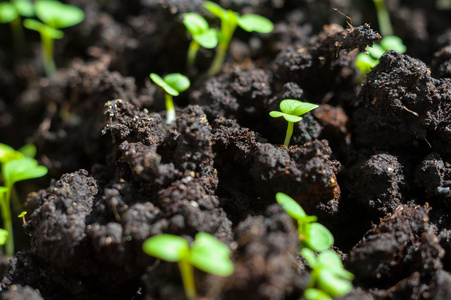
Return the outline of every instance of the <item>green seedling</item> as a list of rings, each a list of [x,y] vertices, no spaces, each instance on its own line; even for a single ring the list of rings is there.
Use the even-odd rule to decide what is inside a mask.
[[[23,223],[25,226],[26,222],[25,216],[27,213],[27,211],[25,211],[21,212],[18,216],[18,218],[22,218]]]
[[[10,2],[4,2],[0,3],[0,23],[9,23],[13,34],[14,43],[16,51],[20,53],[24,51],[25,47],[25,41],[24,30],[23,32],[21,17],[34,17],[34,10],[33,3],[29,0],[13,0]]]
[[[50,77],[56,72],[56,68],[54,60],[54,40],[63,38],[64,34],[60,29],[76,25],[83,21],[84,17],[84,12],[79,8],[71,5],[65,4],[55,0],[38,0],[35,5],[35,9],[36,15],[42,22],[32,19],[28,19],[24,20],[24,26],[29,29],[39,32],[41,37],[41,52],[44,69],[47,76]]]
[[[351,281],[355,276],[344,268],[340,258],[334,251],[328,250],[321,252],[317,257],[311,249],[303,248],[301,250],[301,254],[312,270],[311,276],[307,288],[304,293],[305,300],[330,300],[336,297],[341,297],[352,291],[352,285]]]
[[[152,237],[146,240],[143,244],[143,251],[147,254],[169,262],[178,262],[179,267],[181,274],[185,292],[187,299],[193,299],[196,295],[196,290],[194,280],[193,266],[205,272],[220,276],[228,276],[232,274],[234,269],[233,263],[230,259],[231,251],[227,246],[208,233],[197,233],[195,239],[190,248],[188,241],[181,237],[169,234],[163,234]]]
[[[314,251],[319,252],[329,249],[334,244],[334,238],[328,229],[324,226],[316,222],[318,217],[314,216],[308,216],[302,208],[297,202],[287,195],[280,192],[276,194],[276,200],[292,218],[296,220],[298,224],[298,233],[300,242],[302,247],[308,247]]]
[[[194,62],[198,51],[201,46],[207,49],[211,49],[216,47],[218,43],[218,32],[215,28],[210,28],[208,22],[201,16],[195,13],[186,13],[184,15],[183,22],[192,37],[192,41],[190,43],[188,51],[187,60],[187,67],[190,68],[194,65]]]
[[[154,83],[161,87],[165,92],[165,102],[167,113],[167,117],[166,121],[168,125],[173,122],[176,118],[176,114],[174,105],[173,100],[173,96],[178,96],[180,92],[187,90],[190,86],[190,80],[185,76],[179,73],[172,73],[167,75],[163,78],[158,75],[154,73],[150,73],[150,77]]]
[[[284,145],[288,147],[293,133],[294,123],[301,121],[303,119],[300,116],[318,107],[318,105],[306,102],[302,102],[298,100],[290,99],[286,99],[280,102],[280,107],[281,111],[271,111],[270,116],[274,118],[283,117],[288,123]]]
[[[379,44],[375,44],[371,47],[366,47],[366,53],[364,52],[359,53],[356,58],[356,65],[361,72],[362,79],[369,72],[376,66],[379,62],[380,57],[388,50],[393,50],[400,53],[406,53],[406,47],[403,43],[402,39],[394,35],[388,11],[386,8],[384,0],[373,0],[374,4],[376,8],[379,25],[380,30],[383,37]]]
[[[35,154],[35,148],[31,145],[26,145],[20,149],[24,152],[16,151],[11,147],[4,144],[0,144],[0,153],[1,173],[4,185],[0,187],[0,207],[4,226],[8,233],[8,239],[6,245],[6,254],[10,256],[14,256],[14,244],[10,202],[11,202],[11,194],[15,183],[24,180],[38,178],[46,175],[48,171],[46,167],[38,165],[38,162],[33,158],[25,155],[28,154]]]
[[[255,14],[251,14],[239,15],[238,13],[231,10],[226,10],[214,2],[209,1],[205,1],[204,6],[209,12],[221,20],[221,28],[219,34],[219,45],[212,64],[209,70],[209,75],[216,75],[220,70],[224,60],[232,38],[237,26],[248,32],[268,33],[272,32],[274,26],[272,22],[266,18]]]
[[[1,229],[0,227],[0,245],[5,245],[8,239],[8,231],[4,229]]]

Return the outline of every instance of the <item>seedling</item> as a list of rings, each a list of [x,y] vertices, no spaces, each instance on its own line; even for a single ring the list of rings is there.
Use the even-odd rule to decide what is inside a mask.
[[[210,28],[208,22],[201,16],[195,13],[186,13],[184,15],[183,22],[187,29],[190,33],[192,37],[192,41],[190,43],[188,51],[187,60],[187,67],[191,68],[194,64],[195,59],[200,46],[207,49],[211,49],[216,47],[218,43],[218,32],[215,28]]]
[[[352,290],[352,285],[351,281],[354,277],[354,275],[346,270],[344,268],[340,258],[334,251],[328,250],[321,252],[317,257],[311,249],[303,248],[301,250],[301,254],[312,270],[312,271],[308,286],[304,293],[304,297],[308,300],[330,300],[336,297],[344,296]]]
[[[386,8],[384,0],[372,0],[376,8],[379,25],[380,30],[383,37],[379,44],[375,44],[371,47],[366,47],[366,52],[368,53],[363,52],[359,53],[356,58],[356,65],[361,72],[362,79],[372,68],[376,66],[379,62],[380,57],[388,50],[393,50],[400,53],[406,53],[406,46],[403,44],[402,39],[394,35],[388,11]]]
[[[309,248],[317,252],[320,252],[330,248],[334,242],[333,236],[327,228],[317,222],[317,216],[308,216],[302,208],[297,202],[287,195],[279,192],[276,196],[277,203],[282,206],[287,213],[298,222],[298,233],[301,246]]]
[[[281,101],[280,106],[281,111],[271,111],[270,116],[275,118],[282,117],[288,122],[288,125],[285,138],[284,145],[288,147],[293,133],[294,123],[301,121],[304,118],[300,117],[300,116],[318,107],[318,105],[306,102],[302,102],[298,100],[290,99],[286,99]]]
[[[80,8],[53,0],[40,0],[36,2],[35,7],[36,15],[42,22],[32,19],[28,19],[24,20],[24,26],[29,29],[39,32],[41,37],[41,52],[44,69],[47,76],[50,77],[56,72],[56,68],[53,56],[54,56],[54,40],[63,38],[64,34],[60,29],[76,25],[83,21],[84,17],[84,13]]]
[[[150,73],[150,77],[154,83],[161,87],[165,92],[165,102],[167,113],[167,117],[166,121],[168,125],[176,119],[176,114],[174,105],[172,96],[178,96],[180,92],[187,90],[190,86],[190,80],[185,76],[179,73],[173,73],[169,74],[162,78],[158,75],[154,73]]]
[[[193,266],[205,272],[220,276],[228,276],[233,273],[234,267],[230,259],[231,251],[226,245],[219,241],[213,236],[207,233],[197,233],[190,249],[189,243],[181,237],[169,234],[163,234],[152,237],[146,240],[143,244],[143,251],[147,254],[169,262],[178,262],[179,267],[181,274],[186,296],[188,299],[192,299],[196,296],[196,292],[194,278]]]
[[[18,216],[18,218],[22,218],[23,223],[25,226],[26,222],[25,216],[27,213],[27,211],[25,211],[21,212]]]
[[[24,30],[23,32],[21,17],[34,17],[34,10],[32,2],[28,0],[13,0],[10,2],[4,2],[0,3],[0,23],[10,23],[11,30],[12,30],[15,48],[18,53],[23,52],[25,48],[25,41]]]
[[[0,186],[0,207],[4,226],[8,233],[9,238],[6,244],[6,254],[10,256],[14,256],[14,248],[13,229],[12,224],[10,203],[12,190],[15,183],[24,180],[38,178],[46,175],[48,171],[46,167],[38,165],[37,161],[33,158],[25,155],[4,144],[0,144],[0,158],[2,175],[4,186]],[[27,154],[35,154],[34,146],[28,146],[20,148]]]
[[[8,239],[8,231],[4,229],[1,229],[0,227],[0,245],[5,245]]]
[[[220,70],[232,38],[237,26],[238,26],[248,32],[268,33],[272,32],[274,26],[272,22],[266,18],[255,14],[247,14],[240,16],[238,13],[231,10],[226,10],[214,2],[209,1],[205,1],[204,6],[208,11],[221,20],[221,28],[219,34],[219,45],[212,64],[209,70],[209,75],[216,75]]]

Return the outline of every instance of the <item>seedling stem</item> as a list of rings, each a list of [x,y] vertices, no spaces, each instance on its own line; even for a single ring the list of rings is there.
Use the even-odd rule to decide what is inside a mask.
[[[186,258],[179,261],[178,264],[181,274],[184,288],[186,297],[189,299],[191,299],[195,298],[196,294],[197,294],[195,286],[194,277],[194,270],[192,265]]]
[[[287,148],[288,147],[291,139],[291,137],[293,133],[294,126],[294,122],[292,122],[288,121],[287,129],[286,134],[285,141],[284,139],[284,144]]]
[[[393,31],[391,22],[389,14],[387,9],[386,8],[385,1],[383,0],[373,0],[373,2],[375,6],[377,11],[377,15],[379,26],[379,28],[383,37],[393,35]]]
[[[167,112],[167,118],[166,122],[169,124],[176,120],[176,114],[174,104],[172,95],[165,93],[165,104]]]

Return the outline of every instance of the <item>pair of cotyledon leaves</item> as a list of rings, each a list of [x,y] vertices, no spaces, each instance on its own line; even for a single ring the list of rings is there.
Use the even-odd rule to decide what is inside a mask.
[[[28,0],[13,0],[10,2],[4,2],[0,3],[0,23],[9,23],[15,20],[20,16],[27,17],[34,17],[34,10],[33,3]]]
[[[155,73],[151,73],[150,78],[159,86],[165,90],[165,92],[172,96],[178,96],[180,92],[182,92],[186,90],[190,87],[190,83],[189,79],[185,76],[179,73],[172,73],[167,75],[162,78],[162,77]]]
[[[300,116],[318,107],[318,105],[293,99],[285,99],[280,103],[280,107],[281,111],[271,111],[270,116],[275,118],[280,117],[284,117],[285,120],[289,122],[297,122],[303,119]]]

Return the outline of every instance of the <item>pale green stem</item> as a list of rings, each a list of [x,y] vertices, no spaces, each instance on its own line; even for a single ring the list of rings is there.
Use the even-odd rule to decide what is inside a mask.
[[[45,73],[46,73],[47,77],[51,77],[52,75],[56,73],[56,68],[53,56],[54,52],[54,38],[53,38],[49,36],[41,33],[41,52],[44,69]]]
[[[194,273],[193,268],[191,264],[188,260],[184,259],[183,259],[178,262],[178,263],[181,274],[185,292],[186,297],[189,299],[194,299],[196,295],[196,291],[194,279]]]
[[[221,32],[224,38],[223,42],[220,41],[212,64],[208,72],[209,75],[212,76],[216,74],[220,71],[229,47],[232,38],[237,25],[238,24],[225,24],[223,21],[221,24]]]
[[[3,195],[3,196],[0,200],[0,205],[3,222],[4,230],[5,228],[8,232],[8,238],[7,242],[5,246],[5,252],[7,256],[14,256],[14,245],[13,228],[11,216],[10,205],[10,199],[12,186],[10,184],[6,184],[7,190]]]
[[[10,24],[13,35],[15,49],[19,54],[23,54],[25,49],[25,38],[23,29],[22,27],[21,18],[20,16],[13,20]]]
[[[389,14],[385,4],[384,0],[373,0],[373,2],[376,8],[377,12],[377,16],[380,30],[383,37],[391,35],[393,35],[393,31]]]
[[[171,124],[176,118],[176,114],[173,101],[173,97],[170,94],[166,93],[165,94],[165,103],[167,112],[166,121],[167,124]]]
[[[187,68],[190,69],[194,66],[195,61],[197,53],[200,47],[200,44],[194,40],[193,39],[190,43],[187,56]]]
[[[294,123],[288,121],[288,124],[286,133],[286,137],[284,143],[284,144],[287,148],[289,145],[290,140],[293,133]]]

